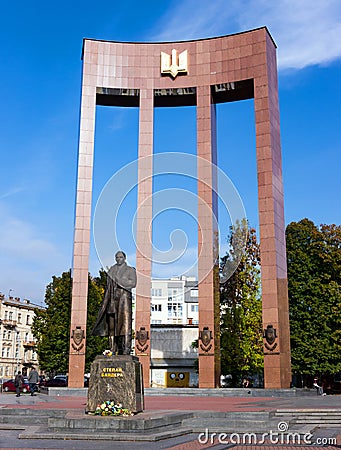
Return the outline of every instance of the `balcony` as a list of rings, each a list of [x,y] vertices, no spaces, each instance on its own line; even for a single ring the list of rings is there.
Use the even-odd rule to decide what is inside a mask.
[[[10,327],[14,328],[17,324],[17,321],[4,319],[3,318],[2,323],[5,327]]]

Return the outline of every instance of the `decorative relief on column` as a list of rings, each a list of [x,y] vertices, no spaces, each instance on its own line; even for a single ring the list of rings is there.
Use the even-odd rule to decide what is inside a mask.
[[[269,324],[266,329],[264,329],[263,337],[265,340],[264,346],[268,351],[272,352],[276,349],[277,345],[278,345],[276,341],[277,339],[277,332],[275,328],[274,329],[272,324]]]
[[[74,350],[78,352],[84,347],[84,343],[83,340],[85,339],[85,335],[84,330],[80,327],[82,326],[76,326],[76,328],[72,330],[72,341],[71,345]]]
[[[200,346],[201,350],[202,350],[206,353],[207,353],[211,350],[213,345],[212,345],[211,341],[213,341],[213,337],[212,330],[209,329],[209,327],[203,327],[203,330],[199,332],[199,340],[201,341]]]
[[[139,331],[136,332],[136,347],[139,352],[141,352],[141,354],[145,353],[149,347],[148,340],[149,342],[149,332],[144,328],[146,327],[140,327]]]

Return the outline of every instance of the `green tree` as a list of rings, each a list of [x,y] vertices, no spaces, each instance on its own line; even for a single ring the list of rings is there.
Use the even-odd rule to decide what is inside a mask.
[[[68,352],[70,328],[71,290],[71,277],[70,272],[65,272],[59,277],[53,275],[52,280],[46,288],[45,298],[46,310],[36,310],[36,314],[32,326],[32,331],[37,340],[37,351],[39,362],[41,369],[49,373],[67,373],[68,369]]]
[[[221,273],[227,265],[233,265],[237,257],[239,262],[235,271],[231,277],[221,285],[221,352],[222,374],[232,374],[233,386],[239,383],[240,377],[249,374],[261,372],[263,367],[262,313],[262,307],[260,287],[260,254],[255,229],[249,227],[246,220],[231,229],[229,238],[230,250],[221,260]],[[243,241],[244,251],[240,251]]]
[[[293,222],[288,225],[286,230],[290,326],[292,365],[293,373],[314,376],[314,375],[333,374],[341,370],[341,315],[341,227],[334,225],[323,225],[317,226],[311,221],[305,218],[299,222]]]
[[[37,310],[32,326],[32,331],[37,340],[37,352],[41,369],[49,373],[53,374],[57,372],[62,373],[68,373],[68,367],[71,306],[71,298],[72,280],[70,272],[65,272],[59,277],[53,276],[52,281],[46,288],[45,298],[46,310]],[[87,309],[88,313],[87,326],[86,360],[85,371],[89,373],[91,363],[97,355],[103,352],[107,345],[106,338],[92,336],[91,331],[95,322],[104,291],[103,284],[103,280],[104,274],[100,273],[100,277],[93,279],[89,274],[88,281],[88,294]]]
[[[86,358],[85,369],[86,373],[90,372],[90,368],[91,364],[97,355],[101,354],[108,346],[108,340],[106,337],[94,336],[92,334],[93,327],[96,321],[101,302],[103,298],[106,284],[106,279],[107,273],[102,269],[101,269],[98,277],[92,278],[89,274],[88,285],[88,295],[87,318],[87,331],[86,354]]]

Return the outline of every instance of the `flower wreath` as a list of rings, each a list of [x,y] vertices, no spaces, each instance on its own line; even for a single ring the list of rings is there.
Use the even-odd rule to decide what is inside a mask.
[[[125,408],[123,408],[121,403],[116,403],[112,400],[108,400],[98,405],[94,413],[95,415],[106,416],[132,416],[133,414],[132,412]]]

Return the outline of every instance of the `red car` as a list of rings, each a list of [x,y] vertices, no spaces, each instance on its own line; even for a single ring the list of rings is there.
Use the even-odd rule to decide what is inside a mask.
[[[5,381],[2,386],[2,390],[5,392],[15,392],[16,390],[14,383],[14,379],[10,379],[12,380]],[[20,392],[25,393],[30,392],[29,384],[27,380],[25,380],[21,388],[20,387]]]

